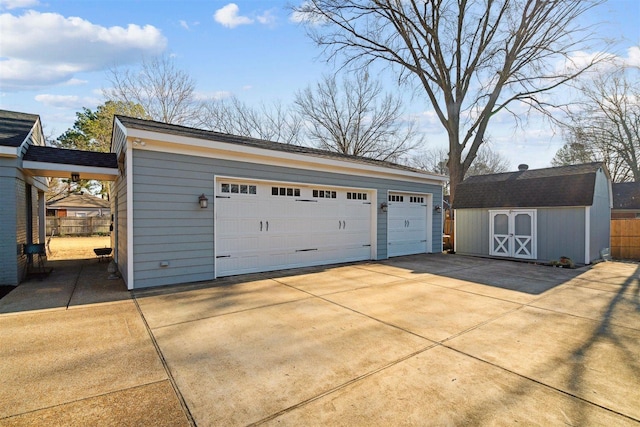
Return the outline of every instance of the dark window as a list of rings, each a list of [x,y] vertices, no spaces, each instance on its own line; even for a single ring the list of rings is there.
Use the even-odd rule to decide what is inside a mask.
[[[277,196],[278,194],[278,187],[272,187],[272,195]]]
[[[230,191],[230,185],[225,183],[221,184],[221,192],[224,193],[229,193]]]
[[[239,193],[239,185],[237,184],[231,184],[231,193]]]
[[[294,189],[294,195],[295,197],[299,197],[301,194],[300,189],[296,189],[298,188]]]

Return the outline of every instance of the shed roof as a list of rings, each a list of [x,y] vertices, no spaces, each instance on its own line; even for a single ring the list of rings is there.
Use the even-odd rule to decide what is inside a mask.
[[[445,180],[445,177],[407,166],[385,161],[358,156],[345,154],[308,147],[234,135],[171,124],[123,116],[116,116],[117,120],[128,128],[169,134],[200,139],[234,144],[243,146],[259,148],[283,152],[293,153],[366,164],[402,170],[418,173],[440,180]]]
[[[70,208],[99,208],[103,209],[111,207],[109,201],[90,194],[80,194],[72,193],[72,194],[61,196],[47,202],[47,208],[51,209]]]
[[[0,110],[0,146],[13,147],[19,147],[25,140],[35,124],[40,119],[38,115],[16,112],[5,110]]]
[[[613,199],[613,209],[640,210],[640,182],[629,182],[625,183],[612,183]]]
[[[484,175],[473,176],[466,179],[457,186],[453,207],[457,209],[472,208],[545,207],[580,206],[589,206],[593,204],[593,200],[596,178],[596,174],[604,165],[600,162],[594,162],[585,164]]]

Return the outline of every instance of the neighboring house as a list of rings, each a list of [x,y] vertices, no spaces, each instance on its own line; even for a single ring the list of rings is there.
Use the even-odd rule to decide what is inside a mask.
[[[601,163],[586,164],[531,170],[521,164],[520,171],[469,177],[458,185],[454,202],[455,216],[455,249],[458,254],[521,259],[547,262],[569,256],[576,264],[588,264],[601,258],[601,250],[610,247],[610,210],[612,203],[611,181],[606,167]]]
[[[110,201],[87,193],[71,193],[71,194],[60,196],[51,200],[47,201],[46,206],[47,212],[47,216],[64,217],[101,217],[110,215]]]
[[[26,245],[44,243],[46,234],[45,223],[45,192],[48,186],[47,177],[75,177],[85,179],[113,180],[118,171],[115,154],[87,152],[46,147],[39,116],[31,114],[0,110],[0,285],[17,285],[24,277],[28,258],[24,251]]]
[[[611,219],[631,219],[640,218],[640,182],[629,182],[627,183],[612,183],[613,193],[613,208],[611,212]]]
[[[144,120],[116,116],[111,151],[117,155],[121,174],[112,187],[111,197],[115,231],[113,235],[114,258],[129,289],[198,281],[239,274],[354,261],[385,259],[392,256],[442,251],[442,184],[447,178],[391,163],[303,147],[253,139]]]

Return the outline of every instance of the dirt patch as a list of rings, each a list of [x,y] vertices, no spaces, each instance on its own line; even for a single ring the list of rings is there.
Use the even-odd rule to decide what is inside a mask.
[[[93,248],[106,248],[111,246],[110,236],[73,237],[60,237],[54,236],[51,240],[49,244],[48,260],[60,260],[79,259],[96,258]]]

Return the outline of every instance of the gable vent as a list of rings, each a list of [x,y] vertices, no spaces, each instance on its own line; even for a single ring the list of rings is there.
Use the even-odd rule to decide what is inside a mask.
[[[528,170],[528,165],[526,164],[522,164],[518,165],[518,170],[520,171],[524,171]]]

